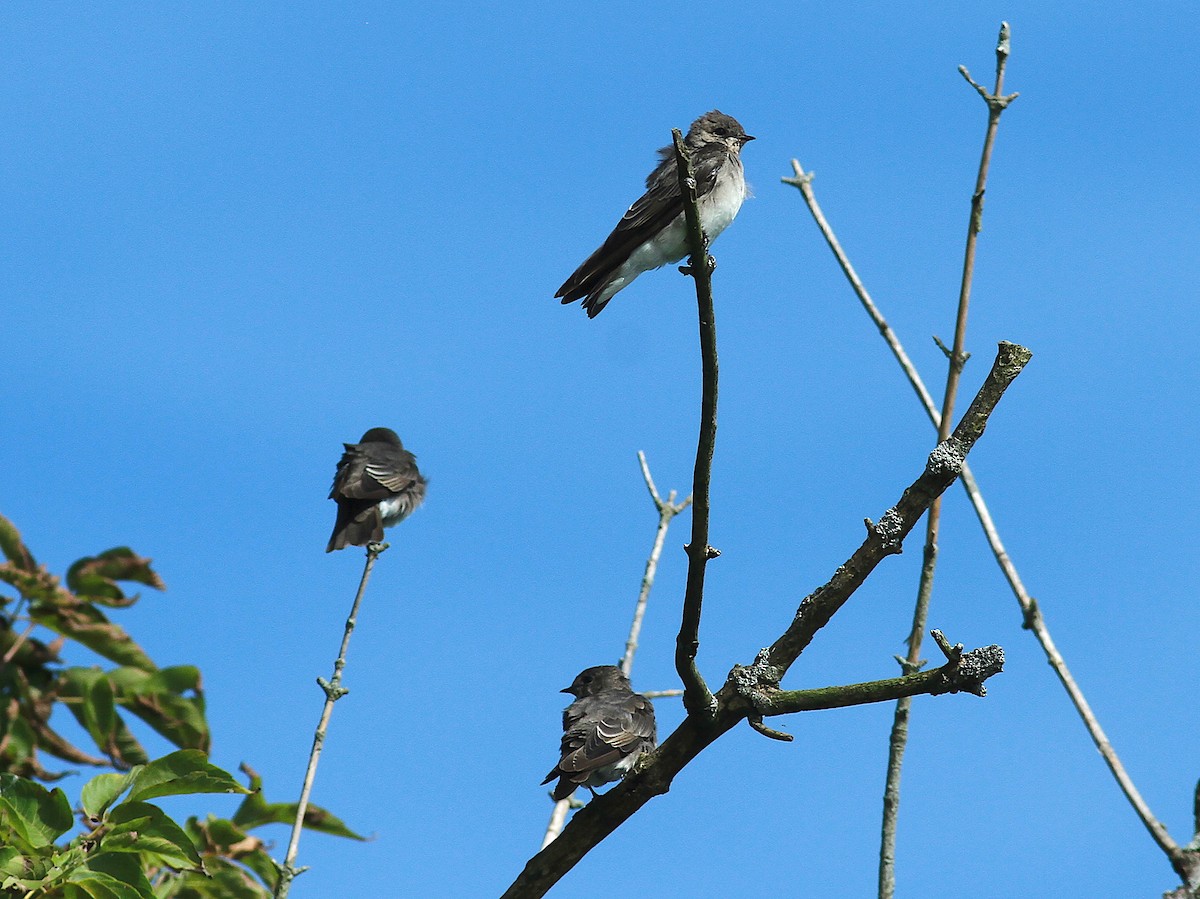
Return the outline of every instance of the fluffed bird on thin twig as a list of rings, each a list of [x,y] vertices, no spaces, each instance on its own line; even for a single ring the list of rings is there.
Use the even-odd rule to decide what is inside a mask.
[[[418,469],[415,456],[404,448],[398,435],[389,428],[372,428],[365,433],[357,444],[344,444],[345,451],[338,463],[329,497],[337,502],[337,519],[325,552],[331,552],[349,545],[363,546],[384,540],[384,528],[391,527],[408,517],[424,500],[427,482]]]

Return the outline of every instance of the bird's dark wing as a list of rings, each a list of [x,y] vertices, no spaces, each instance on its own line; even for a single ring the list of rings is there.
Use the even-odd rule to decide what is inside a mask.
[[[562,774],[584,774],[611,764],[637,750],[648,740],[653,742],[656,732],[653,708],[648,700],[636,693],[627,693],[615,700],[610,696],[602,693],[597,696],[569,726],[563,736],[561,748],[562,756],[556,769]]]
[[[555,295],[565,304],[584,298],[605,284],[616,269],[620,267],[638,247],[656,235],[679,215],[683,208],[673,147],[667,147],[658,151],[662,161],[646,180],[647,190],[626,212],[606,240],[564,283]],[[692,156],[698,199],[704,196],[715,187],[718,170],[729,153],[723,145],[715,144],[699,148]]]
[[[414,456],[407,451],[385,444],[346,444],[346,450],[338,464],[329,498],[338,498],[378,501],[398,494],[412,487],[420,478]]]

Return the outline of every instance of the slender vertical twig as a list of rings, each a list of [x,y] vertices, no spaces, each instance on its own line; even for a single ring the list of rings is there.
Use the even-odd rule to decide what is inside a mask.
[[[981,229],[983,202],[991,156],[1000,117],[1007,103],[992,102],[987,94],[982,94],[988,102],[988,123],[971,205],[953,343],[951,351],[938,431],[939,442],[948,435],[962,371],[966,361],[965,338],[978,235]],[[897,701],[890,737],[883,806],[878,884],[878,899],[892,899],[895,891],[895,849],[903,758],[907,743],[911,698],[905,697]],[[907,640],[908,652],[901,664],[903,673],[909,674],[919,670],[922,638],[926,628],[937,560],[941,502],[940,497],[931,504],[926,519],[926,536],[921,570],[911,629]],[[1001,26],[996,52],[997,61],[995,87],[991,97],[1002,98],[1004,74],[1010,47],[1009,25],[1005,22]],[[970,80],[964,67],[959,70]]]
[[[307,868],[296,868],[294,864],[311,792],[334,704],[349,692],[341,683],[350,639],[356,625],[358,612],[372,571],[380,554],[388,548],[388,543],[370,543],[366,549],[366,560],[358,589],[345,625],[344,632],[331,679],[317,678],[317,682],[325,695],[325,702],[314,735],[314,739],[285,859],[282,865],[276,863],[278,878],[274,894],[275,899],[286,897],[293,879]]]
[[[742,721],[790,710],[786,708],[769,709],[770,697],[778,695],[780,680],[816,635],[884,559],[900,551],[903,541],[927,510],[930,502],[958,478],[964,460],[983,433],[992,411],[1032,356],[1026,348],[1002,341],[990,372],[951,437],[928,455],[923,473],[904,490],[898,502],[883,513],[878,523],[868,522],[866,539],[834,573],[831,579],[804,597],[786,630],[748,666],[735,666],[717,695],[715,714],[688,713],[676,730],[641,764],[610,790],[590,801],[572,817],[559,838],[533,856],[500,899],[538,899],[584,856],[654,797],[665,794],[680,771],[706,748]],[[1002,650],[989,646],[978,660],[994,673],[1002,663]],[[863,685],[853,685],[844,694],[845,702],[822,701],[820,708],[861,702]],[[888,702],[909,691],[905,690],[886,695]],[[906,679],[900,678],[891,686],[902,687]]]
[[[717,425],[718,363],[711,275],[715,262],[709,255],[697,204],[697,186],[690,159],[679,130],[673,129],[673,140],[685,215],[689,254],[689,264],[679,269],[694,278],[697,298],[702,367],[701,416],[692,492],[693,504],[691,540],[686,548],[689,561],[681,624],[676,646],[676,668],[684,687],[684,705],[689,714],[712,716],[716,701],[696,666],[706,564],[720,553],[709,545],[710,484]]]
[[[961,481],[983,530],[992,552],[1022,611],[1025,627],[1033,633],[1122,792],[1155,842],[1166,855],[1174,870],[1186,881],[1196,865],[1194,858],[1177,844],[1153,814],[1128,774],[1053,641],[1038,604],[1027,590],[1005,547],[976,480],[968,465],[964,464]],[[799,190],[815,222],[843,271],[855,294],[897,361],[935,428],[939,428],[942,419],[927,388],[900,341],[867,291],[820,207],[811,185],[813,174],[805,171],[797,160],[792,159],[793,176],[780,179]],[[991,99],[964,71],[964,76],[989,102],[1010,103],[1017,94]]]
[[[655,538],[645,568],[620,667],[625,676],[630,676],[647,603],[654,581],[666,534],[672,519],[691,504],[690,496],[679,503],[675,503],[676,491],[670,491],[666,500],[661,498],[651,475],[644,453],[638,450],[638,460],[644,480],[659,517]],[[555,802],[541,845],[543,849],[561,833],[572,803],[572,797]],[[642,693],[650,697],[668,695],[675,695],[673,691],[660,691],[652,694]]]
[[[692,499],[690,495],[679,503],[675,503],[676,491],[670,491],[665,501],[660,497],[651,475],[643,452],[638,450],[638,458],[643,477],[652,500],[659,514],[659,521],[653,546],[647,561],[623,657],[620,666],[623,673],[629,678],[637,648],[643,619],[648,598],[655,579],[658,564],[668,528],[673,518],[691,504]]]
[[[963,465],[961,481],[983,530],[990,548],[1021,609],[1026,628],[1033,633],[1119,787],[1152,837],[1167,856],[1176,872],[1182,874],[1190,863],[1182,850],[1153,815],[1126,771],[1054,642],[1038,605],[1025,586],[1003,542],[977,481],[968,464]],[[866,289],[828,222],[811,186],[813,174],[804,170],[798,161],[792,159],[794,177],[783,177],[781,181],[798,188],[822,235],[831,249],[858,299],[893,354],[935,428],[940,426],[941,416],[931,395],[900,341]]]

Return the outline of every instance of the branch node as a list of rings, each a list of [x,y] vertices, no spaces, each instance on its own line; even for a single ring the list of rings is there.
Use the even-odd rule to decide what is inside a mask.
[[[904,532],[902,519],[895,506],[883,514],[878,523],[870,524],[868,528],[868,538],[873,537],[879,541],[883,552],[887,554],[901,554]]]
[[[986,695],[985,680],[1002,671],[1005,660],[1004,651],[1000,646],[994,644],[962,654],[957,660],[950,660],[942,669],[945,678],[946,692],[954,693],[965,692],[982,697]]]
[[[893,657],[900,667],[903,676],[908,676],[920,672],[927,663],[927,660],[921,659],[911,662],[907,659],[898,655],[894,655]]]
[[[1040,608],[1035,597],[1029,597],[1028,605],[1022,608],[1023,615],[1022,628],[1026,630],[1036,631],[1041,618]]]
[[[746,719],[751,728],[762,735],[770,739],[782,742],[792,742],[794,739],[794,735],[776,730],[767,726],[763,722],[762,717],[758,715],[752,715]]]
[[[348,688],[344,688],[337,684],[334,684],[322,677],[318,677],[316,681],[330,701],[335,702],[350,692]]]
[[[929,632],[950,664],[954,665],[958,664],[962,656],[964,648],[963,644],[959,643],[952,646],[942,632],[938,629],[934,629]]]
[[[959,65],[958,71],[985,101],[993,115],[997,115],[1005,109],[1019,96],[1019,91],[1008,95],[991,94],[981,85],[973,80],[965,66]],[[1001,55],[998,48],[998,58]],[[999,65],[1003,65],[1002,58]]]
[[[815,177],[815,172],[804,172],[798,160],[792,159],[792,166],[795,173],[795,177],[782,177],[780,182],[799,188],[806,187],[811,184]]]
[[[996,53],[998,57],[1007,57],[1011,51],[1011,30],[1008,21],[1002,21],[998,38],[998,43],[996,49]]]

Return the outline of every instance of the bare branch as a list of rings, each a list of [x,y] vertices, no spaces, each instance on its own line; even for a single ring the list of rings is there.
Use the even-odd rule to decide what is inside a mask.
[[[1181,875],[1195,865],[1194,857],[1188,857],[1153,814],[1125,769],[1053,640],[1036,601],[1029,593],[1008,553],[971,469],[964,463],[961,479],[993,554],[1021,609],[1025,627],[1032,631],[1119,787],[1155,842],[1167,856],[1176,872]],[[798,189],[823,236],[838,262],[859,301],[889,347],[935,428],[940,427],[941,417],[927,388],[898,338],[867,291],[823,213],[812,189],[813,173],[805,171],[797,160],[792,159],[793,177],[785,177],[780,180]],[[1002,99],[1010,103],[1018,94],[1012,94]]]
[[[776,682],[809,643],[817,631],[824,626],[883,558],[900,551],[901,543],[930,505],[957,478],[967,453],[982,434],[988,417],[1005,391],[1032,356],[1029,350],[1012,343],[1001,342],[995,362],[979,392],[952,435],[938,445],[930,456],[925,472],[905,492],[897,504],[886,512],[857,551],[839,568],[830,582],[803,599],[790,628],[767,650],[766,665],[776,673],[767,675]]]
[[[667,500],[663,501],[659,495],[652,479],[644,453],[639,450],[638,458],[645,482],[659,514],[659,520],[652,549],[647,561],[624,653],[620,666],[625,676],[630,677],[634,655],[636,652],[647,601],[655,578],[658,564],[668,528],[672,519],[689,505],[691,497],[678,504],[672,502],[676,492],[671,492]]]
[[[656,507],[661,510],[663,502],[658,492],[652,477],[643,451],[639,450],[637,455],[645,483],[653,501]]]
[[[652,752],[643,757],[634,771],[604,794],[596,797],[572,817],[559,837],[531,859],[501,899],[534,899],[541,896],[594,847],[654,797],[667,792],[675,776],[706,747],[745,718],[762,715],[746,696],[749,690],[777,687],[779,679],[816,631],[844,603],[881,558],[899,551],[900,543],[932,501],[954,481],[966,455],[983,432],[989,417],[1002,395],[1032,355],[1027,349],[1008,343],[1002,343],[991,373],[952,436],[931,453],[924,472],[906,489],[900,500],[870,532],[866,542],[834,575],[831,581],[805,598],[790,628],[750,666],[737,666],[715,698],[713,714],[690,712],[677,729]]]
[[[770,728],[764,724],[761,715],[750,715],[747,719],[749,726],[754,730],[767,738],[782,742],[793,742],[794,736],[790,734]]]
[[[284,863],[274,862],[279,874],[273,899],[282,899],[287,896],[293,879],[307,868],[297,868],[294,864],[310,796],[334,704],[349,692],[341,684],[349,643],[356,625],[358,613],[371,573],[379,556],[389,547],[389,543],[370,543],[366,548],[366,559],[359,586],[348,617],[331,679],[317,678],[317,682],[325,694],[325,701],[314,736],[313,743]]]
[[[36,627],[36,622],[30,622],[20,635],[17,636],[8,649],[0,659],[0,665],[5,665],[9,664]]]
[[[982,153],[972,197],[952,349],[948,353],[948,371],[938,429],[938,440],[946,439],[956,400],[961,374],[968,357],[965,351],[965,338],[978,236],[982,226],[983,201],[990,162],[1000,117],[1007,104],[988,101],[989,116]],[[897,820],[899,804],[899,781],[907,739],[911,700],[906,698],[898,701],[890,737],[882,822],[878,890],[879,899],[891,899],[895,891],[894,863]],[[929,508],[922,566],[908,645],[907,663],[914,664],[920,655],[922,637],[926,627],[937,561],[941,503],[939,498]],[[1010,46],[1009,25],[1002,23],[996,51],[997,57],[995,96],[1000,97]],[[971,81],[964,67],[959,70]],[[944,352],[945,346],[935,338]]]
[[[679,689],[666,689],[668,690],[650,691],[641,691],[641,695],[649,699],[683,697],[683,690]]]
[[[756,690],[751,697],[754,707],[764,716],[770,716],[890,701],[922,694],[935,695],[964,692],[979,696],[986,695],[984,681],[1003,670],[1004,656],[1002,648],[994,645],[962,653],[960,644],[959,652],[941,667],[930,671],[864,683],[808,690],[788,691]]]
[[[637,455],[643,478],[659,516],[659,520],[653,545],[648,557],[620,668],[626,676],[630,676],[649,595],[655,579],[658,564],[668,528],[672,519],[690,504],[691,496],[680,503],[673,502],[676,492],[671,490],[665,502],[660,496],[655,485],[644,453],[640,450]],[[561,834],[570,806],[581,807],[580,803],[571,797],[555,802],[541,845],[543,849]],[[655,693],[642,693],[648,698],[683,695],[681,690],[668,690]]]
[[[693,277],[696,289],[702,362],[702,394],[700,430],[693,479],[692,537],[686,548],[689,561],[681,624],[676,646],[676,668],[685,689],[684,704],[689,714],[715,714],[715,701],[696,664],[706,563],[720,553],[708,545],[709,529],[711,468],[715,445],[717,422],[718,364],[711,275],[715,262],[707,253],[707,239],[703,232],[699,213],[695,179],[690,158],[678,129],[673,129],[673,137],[688,236],[689,265],[680,269]]]

